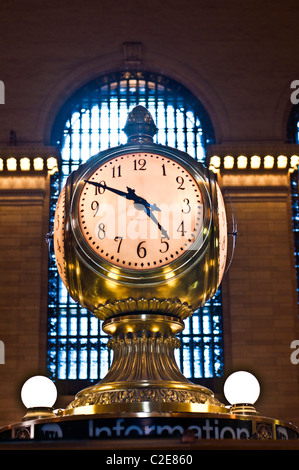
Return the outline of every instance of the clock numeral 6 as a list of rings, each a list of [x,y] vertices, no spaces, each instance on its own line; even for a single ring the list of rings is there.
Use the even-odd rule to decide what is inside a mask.
[[[146,256],[147,252],[145,247],[141,245],[146,242],[144,241],[142,241],[138,244],[137,249],[137,254],[139,258],[144,258]]]

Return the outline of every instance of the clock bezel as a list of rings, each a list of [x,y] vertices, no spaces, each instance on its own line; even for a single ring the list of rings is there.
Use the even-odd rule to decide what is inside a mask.
[[[167,281],[190,269],[199,262],[206,249],[211,230],[213,218],[213,211],[209,189],[209,171],[201,164],[184,152],[157,144],[128,144],[101,152],[88,160],[76,170],[74,179],[75,187],[70,203],[71,227],[77,246],[76,250],[79,258],[98,274],[110,281],[116,281],[125,284],[154,284]],[[125,155],[138,153],[150,153],[171,159],[186,169],[194,179],[202,195],[204,208],[203,223],[203,240],[199,247],[194,250],[188,249],[177,258],[164,265],[145,269],[129,268],[116,265],[112,262],[105,259],[95,252],[85,238],[81,229],[78,216],[79,210],[79,200],[86,180],[101,166],[112,159]],[[197,237],[192,246],[197,243]]]

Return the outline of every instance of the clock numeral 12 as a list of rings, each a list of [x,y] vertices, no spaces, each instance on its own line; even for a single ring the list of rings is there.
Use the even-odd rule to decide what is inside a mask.
[[[146,170],[146,160],[144,159],[140,159],[137,161],[138,160],[134,160],[134,171],[139,170]]]

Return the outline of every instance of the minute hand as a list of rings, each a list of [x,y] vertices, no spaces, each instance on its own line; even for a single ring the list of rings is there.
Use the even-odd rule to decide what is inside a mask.
[[[93,182],[94,181],[85,180],[85,182],[112,192],[116,194],[126,198],[126,199],[134,201],[134,203],[143,205],[144,206],[148,209],[153,210],[160,211],[156,204],[152,205],[149,203],[143,198],[135,194],[135,190],[131,188],[127,187],[127,192],[122,191],[112,187],[107,186],[101,183]]]

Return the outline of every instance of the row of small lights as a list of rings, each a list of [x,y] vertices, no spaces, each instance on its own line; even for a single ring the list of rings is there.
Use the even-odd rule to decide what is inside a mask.
[[[223,159],[223,165],[224,169],[233,169],[235,166],[235,162],[237,163],[236,167],[239,169],[244,169],[248,168],[255,169],[259,169],[263,166],[264,169],[273,169],[275,165],[275,158],[271,155],[267,155],[262,159],[259,155],[254,155],[249,158],[243,155],[241,155],[236,158],[230,155],[226,155]],[[0,171],[4,171],[4,163],[6,163],[6,169],[9,171],[17,171],[18,167],[18,162],[19,160],[19,167],[21,171],[31,171],[31,161],[33,164],[33,169],[36,171],[43,171],[45,168],[45,162],[43,158],[37,157],[32,160],[27,157],[24,157],[18,160],[12,156],[5,161],[0,157]],[[46,168],[52,173],[58,171],[58,165],[56,157],[48,157],[46,163]],[[288,167],[289,158],[284,155],[279,155],[276,160],[277,168],[280,169],[284,169]],[[215,155],[210,158],[210,169],[215,170],[219,170],[222,162],[222,158]],[[299,165],[299,155],[294,155],[290,157],[290,169],[293,170]]]
[[[33,159],[27,158],[29,157],[24,157],[20,159],[16,159],[15,157],[11,157],[5,160],[0,157],[0,171],[9,170],[7,171],[13,172],[18,170],[18,161],[19,163],[19,169],[24,172],[32,170],[37,171],[42,171],[46,169],[51,173],[55,173],[58,169],[58,163],[56,157],[50,157],[46,160],[40,157],[37,157]]]
[[[299,162],[299,155],[294,155],[290,157],[290,158],[284,155],[280,155],[276,158],[271,155],[267,155],[263,158],[257,155],[254,155],[249,158],[245,155],[241,155],[237,157],[234,157],[230,155],[227,155],[223,158],[215,155],[210,158],[210,169],[218,171],[220,168],[223,161],[223,169],[231,169],[236,168],[241,170],[249,168],[252,169],[258,169],[262,168],[267,169],[273,169],[275,166],[275,161],[276,163],[277,169],[286,169],[290,165],[290,170],[294,170],[298,166]]]

